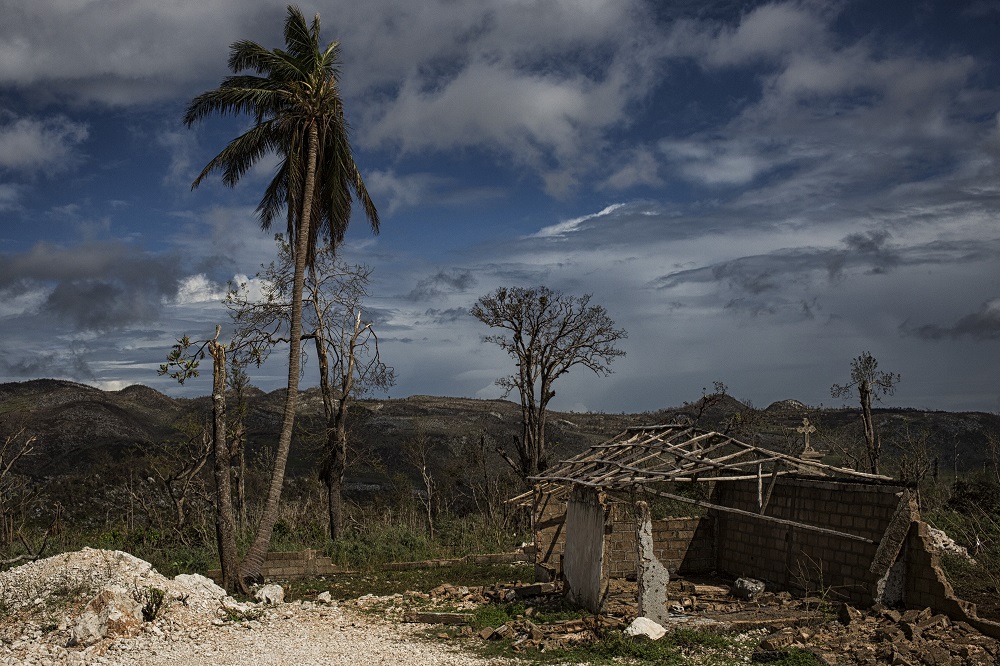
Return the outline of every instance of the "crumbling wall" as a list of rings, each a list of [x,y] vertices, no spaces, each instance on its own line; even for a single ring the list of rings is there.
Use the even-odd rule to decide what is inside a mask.
[[[908,606],[916,608],[930,607],[943,612],[954,618],[966,619],[976,615],[975,605],[959,599],[941,569],[939,554],[935,548],[928,532],[928,524],[918,521],[911,525],[907,538],[907,570],[904,585],[903,601]]]
[[[718,525],[718,569],[735,576],[747,576],[763,580],[773,587],[804,593],[818,593],[864,606],[874,603],[880,575],[871,570],[878,548],[907,490],[901,486],[827,481],[817,478],[780,477],[775,484],[765,511],[765,515],[865,537],[870,543],[724,512],[715,512]],[[713,499],[716,504],[758,513],[758,487],[756,481],[717,483]]]
[[[655,555],[671,573],[705,573],[716,569],[713,521],[712,517],[673,517],[651,521]],[[553,580],[562,575],[562,561],[565,550],[565,525],[566,503],[547,494],[536,496],[535,509],[536,580],[545,581]],[[637,577],[638,567],[635,518],[630,507],[621,503],[613,503],[610,508],[610,533],[605,536],[605,546],[609,577],[620,579]]]
[[[539,582],[549,582],[557,579],[562,574],[562,560],[565,549],[565,530],[566,502],[551,493],[542,493],[535,489],[532,514],[535,551],[535,579]]]
[[[709,517],[672,517],[651,521],[651,530],[655,557],[672,573],[703,573],[715,570],[715,555],[713,519]],[[635,519],[629,515],[629,508],[625,505],[615,505],[613,529],[610,541],[610,575],[614,578],[632,578],[637,576],[638,566]]]
[[[667,589],[670,579],[669,570],[655,554],[656,549],[650,511],[647,502],[641,501],[635,505],[636,523],[635,528],[637,551],[637,559],[639,564],[638,581],[638,615],[664,625],[670,619],[667,607]]]
[[[605,560],[604,539],[606,528],[610,526],[609,513],[604,494],[588,487],[575,487],[567,504],[566,521],[566,548],[563,561],[563,572],[566,584],[568,601],[596,613],[602,610],[608,587],[608,570]]]

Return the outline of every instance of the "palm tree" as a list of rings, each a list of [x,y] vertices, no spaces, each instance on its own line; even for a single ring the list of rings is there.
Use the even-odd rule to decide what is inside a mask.
[[[248,39],[232,43],[228,65],[235,75],[226,77],[218,88],[198,95],[190,104],[183,120],[188,127],[210,115],[249,114],[255,125],[234,139],[207,165],[191,185],[194,189],[212,172],[220,171],[224,184],[233,187],[262,156],[275,152],[283,158],[257,209],[262,229],[268,230],[281,211],[286,210],[289,241],[293,249],[294,271],[290,325],[288,386],[279,441],[267,499],[256,536],[240,568],[237,585],[260,575],[276,518],[294,423],[300,370],[300,349],[302,329],[302,299],[305,270],[310,267],[321,235],[334,246],[342,240],[350,218],[352,194],[359,198],[374,233],[378,233],[379,217],[353,159],[339,88],[339,45],[336,41],[321,47],[319,14],[309,25],[298,7],[289,5],[284,25],[285,49],[269,50]]]

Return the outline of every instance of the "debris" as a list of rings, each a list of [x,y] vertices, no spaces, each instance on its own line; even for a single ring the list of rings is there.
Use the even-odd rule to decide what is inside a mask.
[[[142,608],[131,595],[120,588],[109,587],[103,590],[89,602],[85,610],[71,631],[69,646],[90,646],[106,636],[127,636],[137,632],[143,621]]]
[[[624,631],[625,634],[631,636],[644,636],[652,640],[658,640],[666,634],[666,630],[659,624],[648,618],[640,616],[635,619]]]
[[[854,622],[858,622],[862,619],[863,615],[860,611],[845,602],[841,606],[838,613],[838,618],[841,623],[845,625],[849,625]]]
[[[760,649],[768,652],[781,650],[797,642],[798,637],[794,631],[790,629],[784,629],[778,632],[774,633],[761,640],[760,645]]]
[[[403,614],[403,621],[409,623],[460,625],[468,624],[474,616],[470,613],[440,612],[428,612],[410,611]]]
[[[284,590],[280,585],[274,584],[269,584],[261,587],[255,592],[254,597],[258,602],[270,605],[278,605],[284,603]]]
[[[731,590],[731,594],[735,597],[749,601],[756,601],[758,597],[764,593],[765,589],[765,584],[761,581],[750,578],[738,578],[735,582]]]

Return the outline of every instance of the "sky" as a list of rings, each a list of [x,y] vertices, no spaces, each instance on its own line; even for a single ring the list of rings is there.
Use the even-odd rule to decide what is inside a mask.
[[[538,286],[593,298],[628,334],[610,377],[575,369],[557,382],[554,409],[633,413],[681,404],[722,380],[731,394],[761,407],[790,397],[814,406],[850,404],[830,396],[831,384],[848,382],[851,359],[868,350],[902,381],[884,404],[946,410],[1000,411],[1000,3],[981,1],[486,0],[313,0],[302,12],[322,15],[322,41],[341,41],[341,82],[355,159],[381,216],[381,234],[373,236],[360,214],[353,221],[339,256],[374,271],[366,307],[398,382],[386,395],[501,396],[494,380],[514,370],[512,360],[482,340],[488,329],[467,313],[477,299],[501,286]],[[229,319],[220,301],[228,282],[249,280],[277,254],[272,233],[261,231],[253,211],[278,160],[267,156],[232,190],[214,177],[192,192],[191,183],[205,164],[251,122],[246,118],[211,118],[188,129],[181,121],[188,102],[226,77],[229,43],[244,38],[279,48],[286,4],[269,0],[0,0],[0,382],[46,377],[69,379],[111,390],[140,382],[175,396],[208,394],[211,373],[180,386],[155,372],[177,337],[206,338]],[[281,387],[287,374],[279,354],[250,376],[265,391]],[[316,384],[309,365],[302,385]]]

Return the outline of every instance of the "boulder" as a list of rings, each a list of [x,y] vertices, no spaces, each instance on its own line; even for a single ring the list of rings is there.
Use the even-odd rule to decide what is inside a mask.
[[[666,630],[659,624],[648,618],[641,616],[635,619],[624,631],[625,634],[631,636],[644,636],[652,640],[657,640],[661,638],[666,634]]]
[[[126,636],[137,632],[143,622],[142,606],[127,591],[112,587],[103,590],[90,601],[80,618],[70,631],[69,646],[89,646],[108,636]]]
[[[269,605],[278,605],[284,603],[284,592],[282,586],[275,584],[269,584],[261,587],[255,592],[254,597],[258,602]]]
[[[738,578],[735,582],[731,590],[732,596],[749,601],[755,601],[765,590],[765,584],[761,581],[750,578]]]

